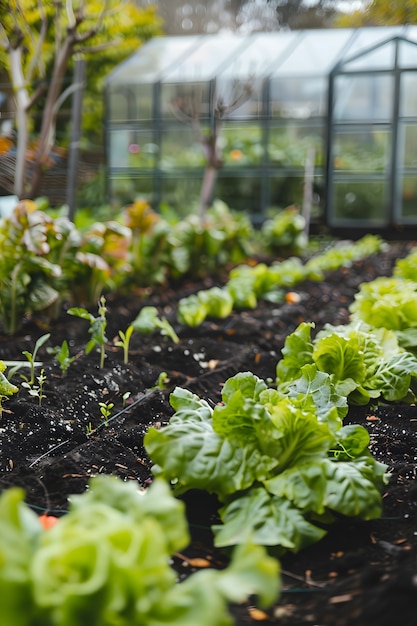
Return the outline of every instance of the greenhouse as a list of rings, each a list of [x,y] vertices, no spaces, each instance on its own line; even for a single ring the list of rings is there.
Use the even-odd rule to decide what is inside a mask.
[[[109,200],[121,204],[140,196],[152,201],[153,206],[168,205],[184,215],[200,205],[203,186],[211,169],[212,197],[221,199],[232,209],[247,212],[256,225],[274,210],[294,204],[310,212],[312,222],[325,223],[333,229],[398,230],[417,225],[417,26],[399,26],[262,33],[243,36],[229,34],[154,38],[116,68],[106,80],[106,141]]]

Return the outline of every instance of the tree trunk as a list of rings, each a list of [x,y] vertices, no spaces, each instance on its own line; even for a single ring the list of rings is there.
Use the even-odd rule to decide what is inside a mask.
[[[205,218],[207,210],[212,200],[214,188],[217,176],[218,169],[209,164],[205,169],[202,184],[200,198],[200,206],[199,211],[200,219],[203,221]]]
[[[74,42],[74,37],[69,33],[63,45],[56,58],[52,75],[51,81],[46,100],[36,154],[32,172],[31,183],[28,197],[34,199],[39,196],[40,188],[42,180],[45,162],[52,146],[51,139],[56,117],[55,106],[61,91],[67,65],[72,53],[72,49]]]
[[[29,131],[28,126],[28,111],[29,97],[22,69],[21,48],[10,49],[10,54],[11,72],[16,95],[16,112],[17,134],[16,161],[14,183],[14,192],[17,197],[21,199],[25,196],[25,180],[26,158]]]

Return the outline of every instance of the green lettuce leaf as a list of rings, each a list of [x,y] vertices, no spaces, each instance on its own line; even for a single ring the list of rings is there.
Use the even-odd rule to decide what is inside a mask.
[[[223,525],[212,526],[215,533],[215,546],[222,547],[239,544],[249,539],[260,545],[278,546],[296,552],[310,544],[318,541],[325,535],[325,531],[307,521],[303,515],[288,499],[280,498],[270,494],[264,488],[260,487],[251,490],[230,502],[220,509],[220,514]]]
[[[300,370],[304,365],[313,363],[313,344],[311,338],[311,330],[315,324],[302,322],[297,329],[286,338],[282,352],[283,358],[278,361],[276,371],[278,388],[284,390],[284,382],[290,382],[299,377]]]

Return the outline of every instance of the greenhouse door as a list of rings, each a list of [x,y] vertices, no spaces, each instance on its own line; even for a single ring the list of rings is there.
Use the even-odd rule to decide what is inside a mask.
[[[365,230],[395,228],[400,229],[408,225],[417,225],[417,44],[400,37],[395,37],[337,66],[330,75],[329,84],[328,158],[327,165],[327,224],[333,228],[361,228]]]

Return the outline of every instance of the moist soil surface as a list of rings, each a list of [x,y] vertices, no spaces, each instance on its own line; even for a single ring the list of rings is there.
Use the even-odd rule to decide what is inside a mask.
[[[112,474],[146,487],[152,480],[151,463],[143,447],[143,437],[150,425],[166,425],[174,411],[169,404],[169,394],[176,385],[186,388],[213,404],[220,401],[223,382],[238,372],[250,371],[264,379],[275,379],[275,369],[286,337],[303,321],[315,322],[317,332],[326,323],[336,325],[349,322],[349,306],[360,284],[381,275],[390,275],[396,258],[407,255],[416,242],[393,242],[386,251],[327,274],[324,282],[300,282],[296,287],[300,302],[275,304],[262,301],[256,310],[235,312],[225,320],[207,320],[195,330],[176,323],[176,306],[179,298],[220,283],[209,279],[129,295],[107,295],[107,357],[101,370],[97,353],[84,354],[88,333],[88,322],[65,313],[48,329],[29,320],[18,337],[0,336],[0,360],[22,360],[22,350],[33,352],[36,338],[50,331],[51,337],[37,356],[44,362],[46,380],[42,402],[22,389],[5,404],[0,424],[0,491],[15,485],[26,489],[26,501],[37,513],[48,511],[59,516],[67,511],[69,495],[85,491],[91,475]],[[417,406],[381,405],[377,407],[351,407],[344,423],[360,423],[370,431],[372,455],[388,466],[392,476],[383,494],[383,513],[381,519],[367,522],[340,520],[319,543],[297,554],[286,554],[282,559],[282,592],[279,600],[268,612],[257,610],[255,601],[229,607],[236,626],[255,624],[338,626],[415,626],[417,622]],[[226,566],[229,556],[213,546],[210,526],[217,521],[217,499],[202,492],[190,492],[184,497],[192,540],[186,551],[172,560],[181,581],[205,561],[217,569]],[[119,330],[125,330],[144,305],[153,305],[172,323],[180,338],[178,345],[158,334],[132,334],[128,365],[124,364],[122,350],[113,344]],[[45,348],[60,345],[65,338],[69,342],[71,355],[76,356],[65,376]],[[100,413],[99,402],[113,403],[110,421],[106,424]],[[158,376],[165,371],[168,377],[164,388],[157,387]],[[18,373],[13,380],[20,388],[21,380]]]

